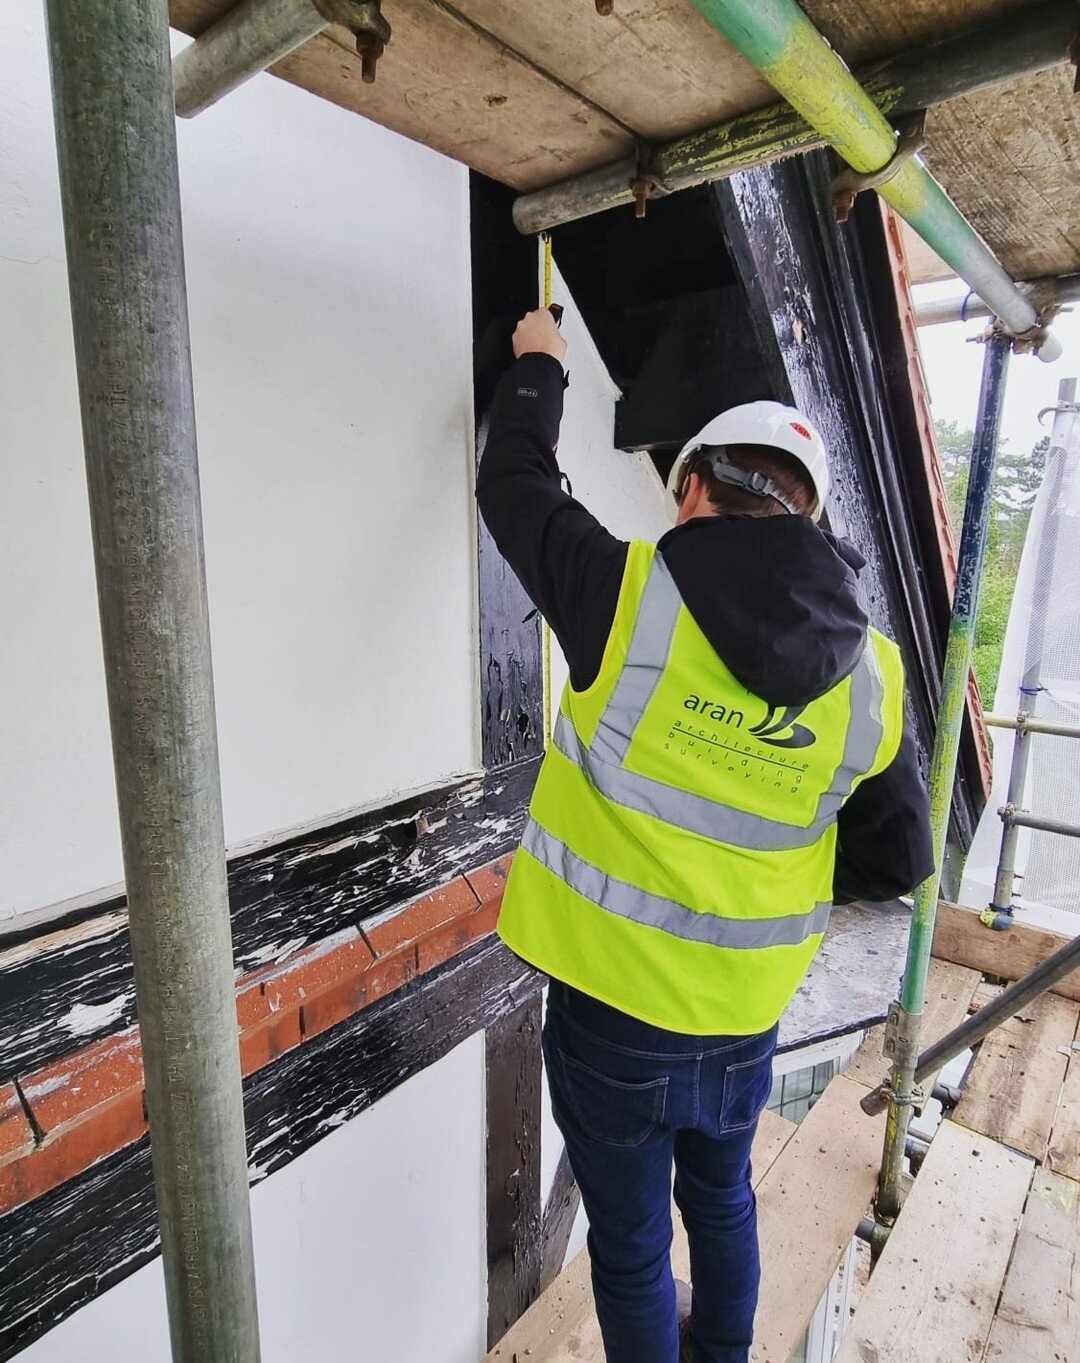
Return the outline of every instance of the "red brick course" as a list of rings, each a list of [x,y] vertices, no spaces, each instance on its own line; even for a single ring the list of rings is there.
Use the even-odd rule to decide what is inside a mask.
[[[354,936],[309,948],[284,961],[258,970],[237,981],[237,1008],[243,1075],[254,1073],[304,1041],[344,1021],[414,978],[446,962],[495,928],[510,860],[509,856],[460,876]],[[141,1051],[136,1027],[64,1057],[19,1081],[37,1127],[36,1134],[13,1085],[0,1086],[0,1214],[39,1196],[80,1173],[99,1160],[138,1140],[146,1132]]]
[[[0,1085],[0,1170],[10,1161],[30,1153],[34,1145],[34,1137],[23,1107],[13,1084]]]

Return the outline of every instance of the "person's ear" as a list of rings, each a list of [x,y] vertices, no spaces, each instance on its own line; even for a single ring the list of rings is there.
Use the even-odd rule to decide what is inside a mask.
[[[683,494],[679,507],[679,515],[677,524],[682,524],[701,512],[701,497],[707,496],[702,479],[697,472],[691,472],[685,480]]]

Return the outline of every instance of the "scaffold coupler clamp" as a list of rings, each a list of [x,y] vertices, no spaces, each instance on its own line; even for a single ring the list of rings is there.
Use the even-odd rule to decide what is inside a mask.
[[[630,186],[634,201],[636,218],[643,219],[646,215],[648,201],[655,196],[663,195],[667,189],[653,167],[655,148],[642,138],[635,141],[635,171]]]
[[[842,223],[847,221],[859,193],[865,190],[878,188],[893,178],[926,144],[925,127],[926,109],[918,111],[902,123],[897,125],[898,139],[893,155],[879,171],[863,174],[847,166],[834,177],[829,186],[837,221]]]
[[[1003,908],[994,904],[991,904],[980,912],[979,917],[980,922],[985,926],[996,931],[1008,931],[1013,927],[1014,921],[1012,907]]]
[[[894,1083],[894,1076],[907,1072],[914,1072],[918,1059],[920,1015],[907,1012],[897,1000],[890,1005],[886,1020],[884,1041],[882,1050],[884,1058],[892,1063],[892,1074],[862,1099],[860,1105],[867,1115],[876,1116],[890,1106],[911,1108],[921,1102],[925,1096],[918,1084],[913,1083],[908,1090],[899,1090]]]
[[[374,84],[376,77],[376,66],[392,36],[391,26],[381,12],[381,0],[312,0],[320,14],[330,22],[348,28],[355,36],[357,52],[361,58],[363,83]]]

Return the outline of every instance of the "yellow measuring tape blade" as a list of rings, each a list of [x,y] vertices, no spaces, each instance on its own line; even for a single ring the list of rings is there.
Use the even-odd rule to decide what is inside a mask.
[[[552,673],[551,650],[551,630],[546,620],[542,624],[544,741],[545,749],[550,742],[552,733]],[[550,235],[545,234],[542,238],[543,280],[543,307],[550,307],[552,300],[552,245]]]

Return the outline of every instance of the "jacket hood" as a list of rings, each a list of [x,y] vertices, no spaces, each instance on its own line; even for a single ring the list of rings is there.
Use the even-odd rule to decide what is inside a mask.
[[[663,535],[658,546],[688,610],[719,656],[741,684],[772,706],[802,706],[824,694],[851,672],[865,647],[868,619],[858,600],[857,577],[866,561],[853,545],[824,531],[804,516],[712,516],[695,518]]]

